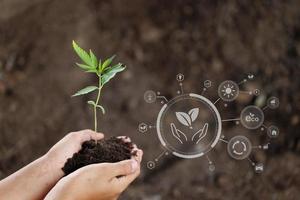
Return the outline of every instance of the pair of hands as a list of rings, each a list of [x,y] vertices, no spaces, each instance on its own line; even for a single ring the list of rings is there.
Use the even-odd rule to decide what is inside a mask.
[[[53,200],[62,199],[66,200],[70,199],[74,200],[78,199],[83,200],[87,199],[90,200],[107,200],[116,199],[140,173],[140,164],[142,160],[143,152],[135,146],[134,149],[137,153],[136,156],[129,160],[122,161],[117,163],[104,163],[88,165],[59,180],[57,183],[46,196],[44,200]],[[91,139],[98,140],[102,139],[104,136],[103,134],[94,132],[90,130],[84,130],[82,131],[70,133],[50,149],[46,156],[55,169],[61,169],[64,165],[67,159],[73,156],[74,153],[80,151],[82,143]],[[124,140],[130,141],[130,139],[123,137]],[[63,176],[62,170],[60,175]]]
[[[63,199],[66,200],[70,199],[74,200],[78,199],[83,200],[87,199],[90,200],[107,200],[116,199],[140,173],[140,164],[142,160],[143,151],[134,146],[134,150],[138,152],[135,157],[130,160],[127,160],[116,163],[104,163],[88,165],[59,180],[58,182],[46,196],[45,200]],[[102,139],[104,136],[103,134],[94,132],[90,130],[82,130],[84,131],[74,132],[69,134],[50,149],[46,156],[50,163],[54,164],[53,168],[57,168],[61,169],[64,165],[67,159],[73,156],[74,153],[80,151],[82,143],[91,139],[98,140]],[[129,142],[130,138],[122,138]]]
[[[91,139],[98,140],[102,139],[105,135],[89,130],[82,130],[84,131],[74,132],[67,135],[50,149],[47,154],[29,164],[6,178],[0,181],[0,200],[30,200],[34,199],[57,200],[113,200],[118,198],[119,196],[127,187],[140,173],[140,165],[142,158],[143,152],[135,146],[133,150],[137,152],[135,156],[130,159],[116,163],[102,163],[89,165],[79,169],[65,177],[62,169],[67,159],[72,157],[74,153],[78,152],[81,148],[82,143]],[[130,139],[123,137],[123,140],[130,142]]]

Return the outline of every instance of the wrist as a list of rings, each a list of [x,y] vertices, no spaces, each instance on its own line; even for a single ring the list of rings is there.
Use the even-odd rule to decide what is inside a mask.
[[[85,198],[84,194],[86,193],[80,191],[80,188],[77,188],[76,179],[78,178],[75,176],[71,175],[61,179],[52,189],[47,195],[45,199],[46,200],[84,200]]]
[[[54,156],[48,153],[41,157],[41,162],[44,168],[49,172],[51,172],[52,173],[48,173],[51,179],[56,182],[64,176],[64,172],[62,170],[62,166],[57,161]]]

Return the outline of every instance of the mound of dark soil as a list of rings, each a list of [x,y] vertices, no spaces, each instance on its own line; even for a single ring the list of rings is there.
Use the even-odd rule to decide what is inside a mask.
[[[133,142],[126,142],[122,139],[114,137],[111,138],[98,141],[93,140],[87,141],[82,144],[82,148],[79,152],[74,154],[72,158],[69,158],[62,169],[66,175],[67,175],[84,166],[97,163],[109,162],[111,163],[118,162],[124,160],[129,159],[137,153],[133,151]]]

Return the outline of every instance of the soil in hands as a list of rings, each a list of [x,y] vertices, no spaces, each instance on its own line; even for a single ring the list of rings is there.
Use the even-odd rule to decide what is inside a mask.
[[[87,141],[82,144],[82,148],[79,152],[74,154],[72,158],[69,158],[62,169],[66,175],[67,175],[84,166],[97,163],[102,163],[107,162],[111,163],[118,162],[124,160],[130,159],[131,157],[136,155],[136,151],[133,151],[133,142],[125,142],[122,138],[112,137],[108,139],[104,139],[97,141],[93,140]]]

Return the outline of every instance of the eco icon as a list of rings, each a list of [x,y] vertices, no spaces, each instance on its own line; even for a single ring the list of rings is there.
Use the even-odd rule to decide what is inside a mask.
[[[246,122],[258,122],[260,120],[259,117],[258,117],[253,113],[250,112],[249,115],[248,114],[245,118]]]
[[[208,129],[208,123],[205,123],[202,129],[200,129],[194,133],[193,133],[191,139],[189,135],[176,128],[176,127],[174,123],[171,123],[170,126],[172,134],[182,145],[185,142],[189,141],[189,139],[197,144],[206,136]],[[197,118],[199,114],[199,108],[192,108],[188,113],[182,112],[176,112],[176,117],[181,124],[190,128],[191,129],[193,129],[192,124]]]
[[[252,106],[248,106],[243,109],[240,116],[241,122],[244,127],[248,129],[256,129],[263,125],[264,121],[264,115],[263,111],[259,107],[251,105]]]

